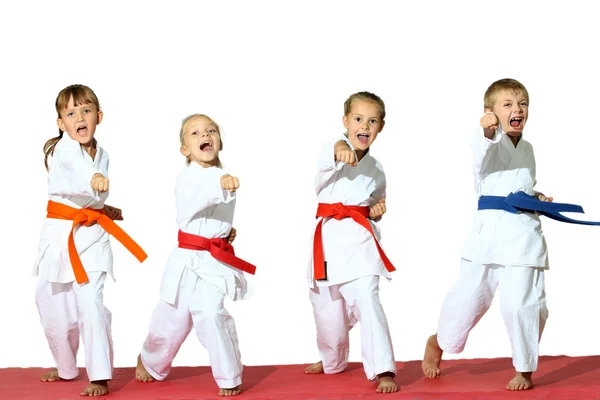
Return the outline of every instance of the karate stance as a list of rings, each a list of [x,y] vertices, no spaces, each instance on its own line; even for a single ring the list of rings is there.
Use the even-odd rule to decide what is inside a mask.
[[[181,152],[187,159],[187,165],[176,178],[175,192],[179,233],[179,246],[173,250],[164,271],[160,292],[160,301],[153,313],[148,334],[138,359],[135,378],[143,383],[167,378],[177,352],[193,327],[202,345],[208,350],[213,376],[219,388],[218,396],[238,395],[241,391],[242,375],[242,364],[234,320],[224,307],[224,300],[226,295],[234,301],[244,299],[249,292],[243,271],[254,274],[256,267],[234,256],[231,244],[236,234],[232,226],[236,198],[235,193],[239,186],[239,180],[223,171],[218,155],[223,145],[218,125],[206,115],[195,114],[184,119],[180,132]]]
[[[472,231],[462,252],[460,277],[447,295],[442,307],[437,334],[428,339],[422,366],[425,377],[436,378],[440,376],[440,364],[443,352],[460,353],[464,349],[469,333],[490,307],[497,288],[500,292],[501,310],[511,343],[513,364],[517,375],[505,386],[509,390],[524,390],[533,388],[532,373],[538,369],[538,347],[548,314],[545,295],[544,272],[548,267],[548,256],[539,216],[530,212],[513,213],[497,209],[484,209],[480,208],[476,213]],[[518,81],[511,79],[503,79],[493,83],[487,90],[484,97],[484,114],[472,140],[474,167],[475,189],[479,196],[504,196],[521,191],[542,201],[552,202],[552,198],[535,191],[536,169],[532,145],[521,137],[528,118],[529,97],[526,88]]]
[[[315,179],[316,192],[319,202],[311,261],[308,274],[310,290],[309,295],[313,308],[317,331],[317,344],[322,360],[307,367],[304,371],[309,374],[323,373],[332,374],[344,371],[348,365],[349,342],[349,330],[360,321],[364,372],[369,380],[378,380],[377,392],[387,393],[396,392],[398,388],[394,380],[396,367],[387,320],[379,298],[379,276],[390,278],[390,272],[395,270],[379,245],[380,233],[376,223],[385,212],[385,195],[386,181],[382,166],[369,152],[370,147],[384,126],[385,108],[383,101],[377,96],[368,92],[359,92],[349,97],[345,103],[343,121],[346,133],[324,146],[318,162],[318,172]]]
[[[111,335],[111,312],[103,305],[103,289],[107,274],[113,276],[113,259],[109,234],[125,244],[128,249],[142,262],[147,256],[112,220],[123,220],[121,210],[104,204],[109,194],[108,166],[109,156],[98,144],[94,137],[97,125],[102,121],[103,116],[98,99],[90,88],[82,85],[73,85],[61,90],[55,102],[58,118],[59,135],[47,141],[44,147],[46,167],[48,171],[48,214],[43,225],[38,254],[33,273],[38,279],[35,298],[40,317],[56,366],[42,376],[41,380],[47,382],[73,379],[79,374],[76,362],[80,333],[84,344],[87,373],[90,383],[80,394],[87,396],[100,396],[108,393],[108,381],[112,379],[113,357],[113,347]],[[48,158],[52,154],[51,165],[48,167]]]

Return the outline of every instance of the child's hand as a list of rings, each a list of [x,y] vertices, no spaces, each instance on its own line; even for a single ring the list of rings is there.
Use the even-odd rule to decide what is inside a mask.
[[[105,204],[104,209],[105,215],[112,220],[123,220],[122,214],[122,210]]]
[[[480,122],[481,126],[485,129],[487,129],[495,131],[498,129],[499,120],[495,113],[486,113],[481,117]]]
[[[356,159],[355,154],[346,143],[345,141],[341,140],[335,144],[334,149],[335,160],[345,163],[352,166],[356,166]]]
[[[105,192],[109,189],[109,180],[99,173],[97,173],[93,175],[93,176],[90,183],[91,185],[92,190],[96,191]]]
[[[384,213],[386,212],[385,199],[380,199],[375,205],[370,208],[369,212],[369,216],[371,219],[375,221],[379,221]]]
[[[539,200],[541,201],[548,202],[552,202],[553,200],[553,198],[551,197],[546,197],[544,194],[537,192],[535,197]]]
[[[227,239],[227,241],[230,245],[235,239],[237,234],[236,229],[232,227],[229,235]]]
[[[222,176],[220,181],[222,189],[232,191],[230,192],[234,192],[240,187],[238,178],[232,176],[227,174]]]

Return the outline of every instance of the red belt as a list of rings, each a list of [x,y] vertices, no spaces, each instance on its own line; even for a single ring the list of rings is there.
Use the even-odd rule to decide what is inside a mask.
[[[255,274],[256,267],[253,265],[235,256],[233,246],[226,241],[228,240],[221,238],[217,238],[209,239],[204,237],[183,232],[184,231],[179,230],[178,235],[179,247],[182,248],[192,250],[204,250],[209,251],[214,258],[228,265],[253,275]]]
[[[371,226],[368,220],[369,210],[368,206],[346,206],[341,203],[329,204],[323,203],[319,203],[317,211],[316,217],[328,217],[340,220],[346,218],[351,218],[370,232],[374,240],[381,258],[387,270],[391,272],[396,270],[389,259],[387,257],[377,241]],[[317,225],[314,238],[313,256],[314,276],[314,280],[321,280],[326,279],[326,275],[322,241],[322,228],[323,218]]]

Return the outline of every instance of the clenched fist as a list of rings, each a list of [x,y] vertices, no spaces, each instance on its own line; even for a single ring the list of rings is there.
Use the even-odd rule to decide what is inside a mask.
[[[99,173],[95,173],[90,181],[92,190],[101,192],[105,192],[108,191],[109,187],[109,180]]]
[[[551,197],[546,197],[543,193],[537,192],[536,191],[535,197],[539,200],[545,202],[553,202],[553,198]]]
[[[112,220],[123,220],[122,214],[122,210],[113,206],[105,205],[104,208],[105,215]]]
[[[498,129],[499,121],[498,117],[493,113],[486,113],[481,117],[480,122],[481,126],[485,129],[496,130]]]
[[[237,233],[236,229],[232,227],[229,235],[227,239],[227,242],[230,244],[234,241],[237,235]]]
[[[238,178],[232,176],[227,174],[222,176],[220,181],[222,189],[232,191],[230,192],[234,192],[240,187]]]
[[[341,140],[335,144],[334,149],[335,160],[345,163],[352,166],[356,166],[356,156],[354,151],[347,145],[345,141]]]
[[[381,219],[382,215],[386,212],[385,199],[381,199],[373,206],[369,209],[369,217],[373,220],[377,221]]]

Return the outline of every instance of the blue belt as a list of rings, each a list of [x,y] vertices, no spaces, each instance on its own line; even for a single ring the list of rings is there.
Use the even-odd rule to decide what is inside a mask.
[[[585,225],[600,225],[600,222],[582,221],[569,218],[559,214],[562,212],[571,212],[584,213],[583,208],[578,205],[564,203],[544,202],[521,191],[516,193],[512,193],[505,197],[501,196],[480,196],[478,204],[478,210],[502,210],[513,213],[524,212],[536,212],[549,218],[562,222]]]

